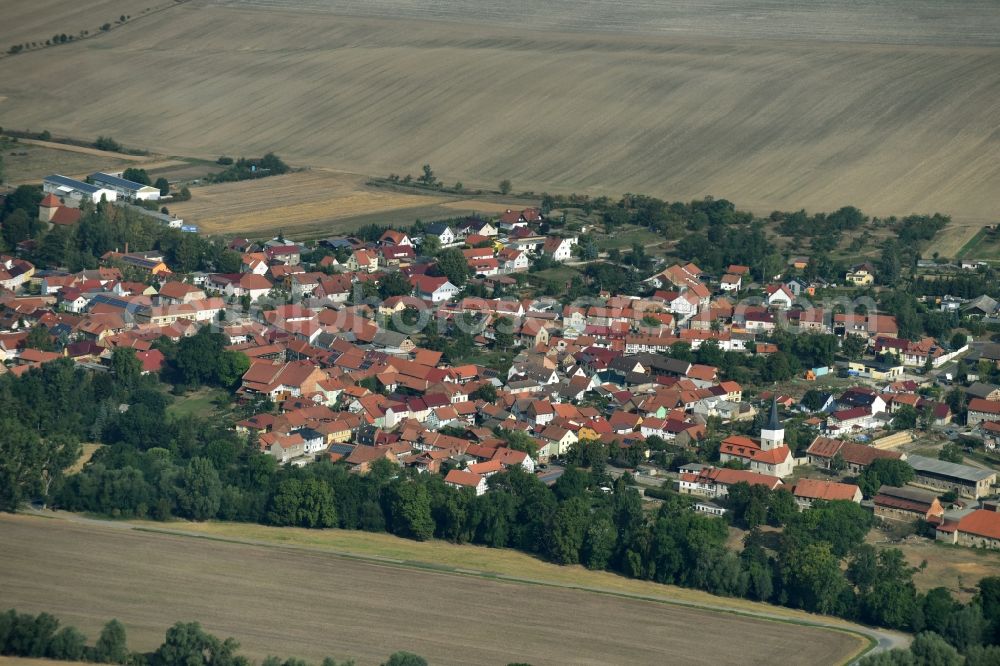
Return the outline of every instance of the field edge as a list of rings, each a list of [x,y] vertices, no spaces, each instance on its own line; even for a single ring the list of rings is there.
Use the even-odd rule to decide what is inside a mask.
[[[137,532],[198,539],[223,543],[289,550],[305,550],[343,559],[441,574],[591,593],[609,597],[712,612],[754,620],[777,622],[846,634],[857,640],[857,648],[840,663],[851,664],[883,644],[876,630],[835,618],[815,617],[803,611],[739,599],[714,596],[702,591],[625,578],[609,572],[593,572],[611,576],[627,583],[654,585],[663,589],[663,595],[645,594],[541,578],[532,578],[476,568],[431,562],[426,560],[358,552],[305,542],[301,532],[313,536],[327,534],[349,539],[372,536],[406,548],[426,544],[457,550],[464,546],[436,540],[429,542],[414,542],[390,535],[338,529],[309,530],[217,521],[194,523],[179,520],[163,523],[148,521],[116,521],[69,513],[36,511],[17,515],[32,518],[45,518],[80,524],[93,524],[104,528],[133,530]],[[560,569],[568,569],[510,549],[492,549],[482,548],[483,552],[509,553]],[[264,538],[242,537],[224,533],[226,529],[247,529],[256,535],[265,534]],[[702,601],[666,596],[672,593],[689,593],[710,598]],[[733,602],[762,607],[759,611],[736,607]]]

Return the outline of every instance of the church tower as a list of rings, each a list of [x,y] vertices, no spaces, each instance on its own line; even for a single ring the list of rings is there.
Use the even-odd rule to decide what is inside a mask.
[[[761,431],[760,440],[761,449],[766,451],[784,446],[784,430],[778,418],[776,398],[773,398],[769,417],[768,421]]]

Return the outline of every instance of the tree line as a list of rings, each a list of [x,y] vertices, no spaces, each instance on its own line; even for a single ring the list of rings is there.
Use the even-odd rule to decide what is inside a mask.
[[[48,613],[33,615],[11,609],[0,614],[0,655],[134,666],[251,666],[251,660],[237,653],[240,644],[232,638],[221,639],[205,631],[198,622],[178,622],[167,630],[162,644],[152,652],[136,652],[128,649],[125,626],[115,618],[106,623],[94,645],[89,645],[86,637],[73,626],[60,626],[60,620]],[[427,666],[427,660],[412,653],[402,651],[392,654],[382,666]],[[310,666],[309,662],[296,658],[283,659],[270,655],[262,662],[262,666]],[[321,666],[354,666],[354,660],[339,661],[328,657],[321,661]]]
[[[873,516],[853,502],[819,502],[804,512],[794,512],[786,497],[762,498],[736,490],[737,518],[750,528],[742,551],[727,548],[727,522],[693,512],[690,497],[669,493],[657,511],[645,514],[639,493],[622,478],[611,483],[601,465],[611,453],[578,443],[570,457],[591,468],[570,466],[551,488],[518,467],[491,477],[486,495],[446,486],[441,475],[421,475],[384,460],[376,462],[367,475],[352,474],[346,465],[323,461],[299,468],[279,466],[274,458],[260,453],[255,436],[241,437],[225,422],[170,417],[166,409],[173,399],[155,377],[137,375],[125,356],[112,364],[121,376],[87,372],[62,359],[19,376],[0,376],[0,452],[5,463],[0,469],[0,507],[9,510],[38,497],[66,509],[127,518],[226,520],[318,528],[332,527],[390,533],[406,538],[514,548],[560,564],[578,564],[643,579],[701,589],[720,595],[744,597],[915,632],[934,627],[927,618],[949,592],[918,593],[899,550],[876,551],[863,542]],[[956,647],[996,643],[998,635],[985,601],[963,605],[951,599],[941,632]],[[62,471],[75,460],[81,440],[105,443],[82,472],[66,477]],[[879,469],[868,485],[891,481],[900,470]],[[757,527],[765,522],[784,525],[782,534],[762,533]],[[73,409],[54,409],[53,405],[73,405]]]

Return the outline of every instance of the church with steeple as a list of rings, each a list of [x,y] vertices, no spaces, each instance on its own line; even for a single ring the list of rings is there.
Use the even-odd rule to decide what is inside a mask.
[[[739,435],[728,436],[720,445],[720,462],[725,463],[732,460],[742,462],[748,470],[781,478],[791,474],[795,464],[791,450],[784,444],[784,429],[778,417],[776,399],[773,399],[768,420],[761,430],[759,438],[755,439]]]

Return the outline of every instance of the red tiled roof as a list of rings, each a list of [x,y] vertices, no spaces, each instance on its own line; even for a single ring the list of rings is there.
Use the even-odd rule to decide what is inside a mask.
[[[958,521],[957,527],[958,531],[993,539],[1000,539],[1000,513],[983,509],[979,509],[965,516]]]
[[[482,479],[480,475],[463,470],[454,469],[449,472],[445,478],[445,482],[451,484],[474,488],[478,486]]]
[[[858,485],[840,483],[814,479],[800,479],[793,489],[793,494],[797,497],[826,500],[854,500],[859,490]]]
[[[1000,401],[991,401],[980,398],[972,398],[968,404],[968,409],[971,413],[972,411],[990,414],[1000,414]]]
[[[52,216],[50,220],[53,224],[62,225],[71,225],[77,223],[81,217],[81,213],[80,209],[60,206]]]

